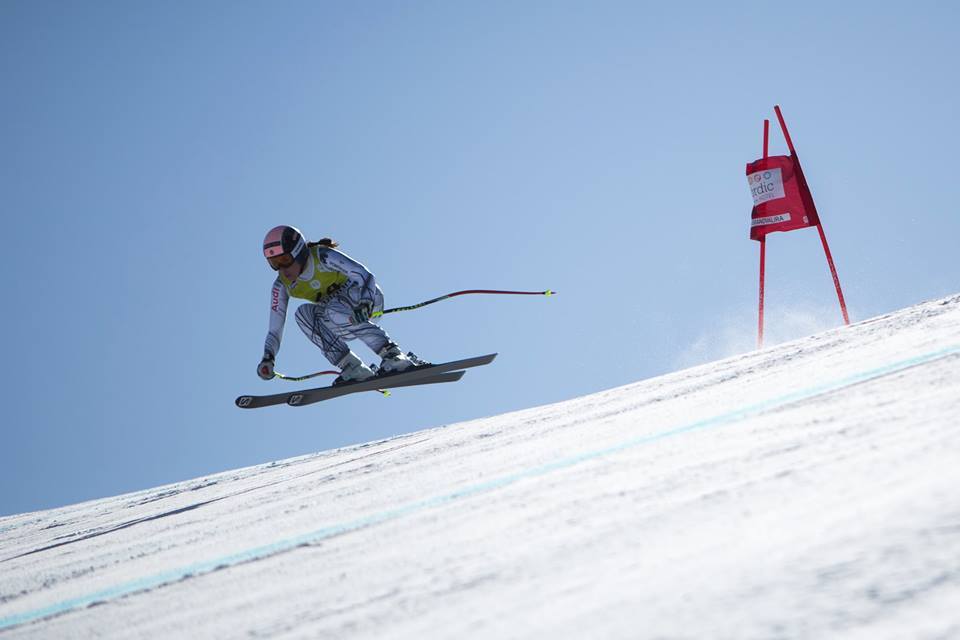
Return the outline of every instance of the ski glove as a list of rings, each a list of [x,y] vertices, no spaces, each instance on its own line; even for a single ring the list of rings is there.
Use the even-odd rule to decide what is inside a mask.
[[[273,356],[269,354],[265,354],[259,365],[258,364],[257,372],[260,378],[265,380],[269,380],[275,377],[274,368],[274,360]]]
[[[372,303],[366,301],[361,303],[353,309],[353,319],[356,324],[361,324],[369,320],[373,311],[373,307]]]

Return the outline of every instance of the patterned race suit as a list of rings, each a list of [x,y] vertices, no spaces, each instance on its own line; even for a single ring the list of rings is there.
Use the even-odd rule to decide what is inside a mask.
[[[362,303],[369,303],[375,311],[383,311],[383,296],[372,273],[364,266],[338,250],[322,246],[310,247],[310,255],[300,276],[291,282],[280,273],[272,286],[269,329],[263,350],[275,357],[280,348],[289,298],[293,297],[312,301],[299,307],[295,315],[299,326],[311,341],[321,348],[329,361],[337,366],[350,351],[346,340],[359,339],[376,353],[389,343],[390,339],[384,330],[371,321],[356,323],[353,310]]]

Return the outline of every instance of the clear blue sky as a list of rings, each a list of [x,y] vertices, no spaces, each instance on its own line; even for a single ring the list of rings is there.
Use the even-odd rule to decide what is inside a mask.
[[[27,2],[0,3],[0,177],[4,229],[2,330],[9,343],[1,372],[5,406],[0,451],[0,515],[36,510],[583,395],[748,349],[755,338],[758,244],[748,240],[750,200],[743,166],[760,155],[762,122],[781,103],[820,210],[854,321],[960,290],[958,200],[958,8],[947,3],[843,6],[832,3],[450,2]],[[240,393],[279,391],[290,383],[260,381],[255,374],[267,326],[270,272],[259,245],[268,227],[293,223],[313,238],[332,236],[376,273],[391,307],[464,288],[557,289],[557,298],[462,298],[384,320],[400,345],[436,361],[499,350],[498,362],[447,387],[360,395],[303,409],[237,410],[232,401]],[[768,333],[773,342],[842,322],[816,231],[772,235],[768,244]],[[292,374],[327,368],[323,358],[290,319],[277,367]],[[772,153],[786,151],[775,126]]]

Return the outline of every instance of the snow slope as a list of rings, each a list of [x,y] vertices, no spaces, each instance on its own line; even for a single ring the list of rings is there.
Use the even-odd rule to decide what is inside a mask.
[[[0,638],[122,637],[127,638],[422,638],[426,637],[555,638],[960,638],[960,296],[953,296],[812,337],[577,399],[88,503],[0,519]]]

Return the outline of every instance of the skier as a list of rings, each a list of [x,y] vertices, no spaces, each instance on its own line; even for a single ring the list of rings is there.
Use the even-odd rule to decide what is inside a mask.
[[[257,369],[258,375],[265,380],[274,378],[274,363],[282,338],[288,302],[291,296],[310,301],[298,308],[295,315],[300,328],[307,336],[341,372],[333,384],[365,380],[376,375],[347,345],[348,340],[359,339],[382,358],[379,373],[395,373],[417,366],[389,337],[385,331],[371,321],[371,315],[383,310],[383,295],[372,273],[365,267],[337,249],[338,244],[328,238],[308,243],[300,231],[291,226],[281,225],[270,230],[263,241],[263,253],[269,264],[278,273],[272,287],[269,329],[265,342],[263,357]]]

